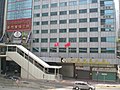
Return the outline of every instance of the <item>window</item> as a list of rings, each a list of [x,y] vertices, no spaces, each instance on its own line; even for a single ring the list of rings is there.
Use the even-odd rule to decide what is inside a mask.
[[[59,38],[59,42],[66,42],[66,38]]]
[[[78,13],[87,13],[87,9],[82,9],[78,11],[80,12]]]
[[[42,13],[43,18],[44,16],[48,16],[48,13]]]
[[[90,13],[97,12],[98,12],[98,8],[92,8],[91,10],[90,8]]]
[[[61,7],[67,6],[67,2],[60,2],[59,5]]]
[[[59,24],[66,24],[67,22],[67,20],[61,20],[60,19]]]
[[[57,20],[52,20],[54,21],[50,21],[50,24],[57,24]]]
[[[33,38],[33,43],[39,43],[39,38]]]
[[[33,25],[36,26],[36,25],[40,25],[40,22],[33,22]]]
[[[59,33],[66,33],[67,31],[67,29],[59,29]]]
[[[37,2],[41,0],[39,0],[34,0],[34,2]]]
[[[77,5],[77,1],[70,1],[69,4],[69,6],[76,6]]]
[[[69,53],[76,53],[76,48],[70,48],[68,49]]]
[[[77,28],[71,28],[70,27],[69,32],[77,32]]]
[[[87,0],[79,0],[79,4],[82,5],[87,4]]]
[[[90,32],[98,32],[98,27],[91,27],[90,30]]]
[[[90,53],[98,53],[98,48],[90,48]]]
[[[48,38],[41,38],[41,43],[45,43],[48,42]]]
[[[41,33],[48,33],[48,30],[41,30]]]
[[[39,47],[33,47],[32,50],[34,52],[39,52]]]
[[[101,53],[115,53],[115,48],[101,48]]]
[[[77,42],[77,38],[69,38],[69,42]]]
[[[101,19],[101,25],[108,24],[113,24],[114,23],[114,19]]]
[[[87,32],[87,28],[79,28],[79,32]]]
[[[40,5],[35,5],[37,6],[34,6],[35,11],[36,9],[40,9]]]
[[[90,18],[90,22],[98,22],[98,18]]]
[[[43,47],[41,47],[41,52],[47,52],[48,51],[47,48]]]
[[[43,10],[44,9],[49,7],[49,5],[47,4],[43,4],[45,5],[42,5]]]
[[[42,21],[41,24],[44,25],[48,25],[48,21]]]
[[[77,19],[69,19],[69,23],[77,23]]]
[[[33,30],[33,34],[39,34],[39,30]]]
[[[34,17],[40,17],[40,13],[36,13],[35,15],[34,13]]]
[[[50,29],[50,33],[57,33],[57,29]]]
[[[67,11],[60,11],[60,15],[67,15]]]
[[[51,8],[57,7],[57,3],[52,3],[51,6]]]
[[[77,14],[77,10],[71,10],[70,9],[69,14]]]
[[[52,12],[51,11],[50,16],[56,16],[57,14],[57,12]]]
[[[62,53],[66,53],[66,48],[59,48],[59,52]]]
[[[87,18],[82,18],[84,19],[79,19],[79,23],[83,23],[87,22]]]
[[[115,41],[115,36],[109,36],[107,37],[101,37],[101,42],[107,42],[114,43]]]
[[[98,37],[90,37],[90,42],[98,42]]]
[[[93,3],[97,3],[98,0],[91,0],[88,2]]]
[[[57,48],[51,47],[50,48],[50,52],[57,52]]]
[[[57,42],[57,38],[50,38],[50,42],[53,42],[51,43],[56,42]]]
[[[87,53],[87,48],[79,48],[79,53]]]
[[[101,28],[101,31],[114,31],[114,28]]]
[[[87,37],[80,37],[79,40],[79,42],[87,42]]]

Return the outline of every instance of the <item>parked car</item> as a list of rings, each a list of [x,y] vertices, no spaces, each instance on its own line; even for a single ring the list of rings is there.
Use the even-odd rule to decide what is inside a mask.
[[[78,90],[95,90],[95,87],[87,82],[81,81],[75,81],[74,86],[73,84],[73,89]]]

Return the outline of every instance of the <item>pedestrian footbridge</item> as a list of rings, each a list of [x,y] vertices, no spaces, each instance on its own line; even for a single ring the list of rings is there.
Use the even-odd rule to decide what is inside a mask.
[[[21,76],[22,78],[33,79],[41,79],[52,80],[61,79],[61,75],[59,73],[59,68],[60,70],[61,66],[52,66],[43,61],[43,60],[35,55],[31,52],[21,45],[14,45],[0,44],[0,57],[6,57],[7,60],[12,60],[18,64],[21,68]]]

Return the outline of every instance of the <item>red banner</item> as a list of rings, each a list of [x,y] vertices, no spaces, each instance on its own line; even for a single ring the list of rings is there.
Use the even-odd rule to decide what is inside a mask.
[[[57,42],[53,45],[56,47],[59,46],[59,42]]]
[[[31,29],[32,23],[32,19],[30,18],[26,18],[28,19],[23,19],[11,20],[7,20],[7,25],[6,29],[8,32],[17,31],[30,31]]]
[[[65,47],[66,48],[70,46],[72,44],[69,42],[64,45]]]

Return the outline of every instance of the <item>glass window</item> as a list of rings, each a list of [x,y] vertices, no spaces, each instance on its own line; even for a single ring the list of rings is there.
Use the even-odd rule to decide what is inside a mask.
[[[101,19],[101,25],[108,24],[113,24],[114,23],[114,19]]]
[[[59,38],[59,42],[66,42],[66,38]]]
[[[69,19],[69,23],[77,23],[77,19]]]
[[[35,5],[37,6],[34,6],[35,11],[36,9],[40,9],[40,5]]]
[[[98,37],[90,37],[90,42],[98,42]]]
[[[50,38],[50,42],[53,43],[53,42],[57,42],[57,38]]]
[[[90,53],[98,53],[98,48],[90,48]]]
[[[69,42],[77,42],[77,38],[69,38]]]
[[[79,40],[79,42],[87,42],[87,37],[80,37]]]
[[[43,47],[41,47],[41,52],[47,52],[49,50],[47,48]]]
[[[50,29],[50,33],[57,33],[57,29]]]
[[[42,13],[43,18],[44,16],[48,16],[48,13]]]
[[[42,5],[42,8],[44,9],[49,7],[49,4],[46,4]]]
[[[98,32],[98,27],[91,27],[90,30],[90,32]]]
[[[101,48],[101,53],[115,53],[115,48]]]
[[[67,22],[67,20],[61,20],[60,19],[59,24],[66,24]]]
[[[41,33],[48,33],[48,30],[41,30]]]
[[[97,12],[98,12],[98,8],[92,8],[91,10],[90,8],[90,13]]]
[[[88,2],[93,3],[97,3],[99,1],[97,0],[91,0]]]
[[[87,53],[87,48],[79,48],[79,53]]]
[[[40,13],[36,13],[35,15],[34,13],[34,17],[40,17]]]
[[[61,7],[67,6],[67,2],[60,2],[59,5]]]
[[[39,52],[39,47],[32,47],[32,52]]]
[[[87,28],[79,28],[79,32],[87,32]]]
[[[37,2],[41,0],[39,0],[34,0],[34,2]]]
[[[101,42],[111,42],[112,43],[113,42],[114,44],[115,40],[115,37],[114,36],[111,36],[107,37],[101,37]]]
[[[87,9],[82,9],[78,11],[80,12],[78,13],[87,13]]]
[[[84,19],[79,19],[79,23],[83,23],[87,22],[87,18],[82,18]]]
[[[50,12],[50,16],[56,16],[57,14],[57,12]]]
[[[71,10],[70,9],[69,14],[77,14],[77,10]]]
[[[36,26],[36,25],[40,25],[40,22],[36,21],[38,22],[33,22],[33,25]]]
[[[98,22],[98,18],[90,18],[90,22]]]
[[[67,31],[67,29],[59,29],[59,33],[66,33]]]
[[[50,20],[50,24],[57,24],[57,20],[52,20],[51,22]]]
[[[39,43],[39,38],[33,38],[33,43]]]
[[[48,21],[42,21],[41,24],[44,25],[48,25]]]
[[[39,30],[33,30],[33,34],[39,34]]]
[[[67,15],[67,11],[60,11],[60,15]]]
[[[101,10],[101,15],[112,15],[113,16],[114,15],[114,11],[112,10]]]
[[[104,5],[107,6],[113,6],[113,0],[106,0],[108,1],[104,1]]]
[[[66,53],[66,48],[59,48],[59,52],[62,53]]]
[[[48,38],[41,38],[41,43],[47,43],[48,42]]]
[[[82,5],[87,4],[87,0],[79,0],[79,4]]]
[[[77,1],[70,1],[69,4],[69,6],[76,6],[77,5]]]
[[[69,48],[68,51],[70,53],[76,53],[77,49],[75,48]]]
[[[51,6],[51,8],[57,7],[58,4],[56,3],[52,3]]]
[[[70,27],[69,32],[77,32],[77,28],[71,28]]]
[[[50,52],[57,52],[57,48],[54,47],[50,47]]]

